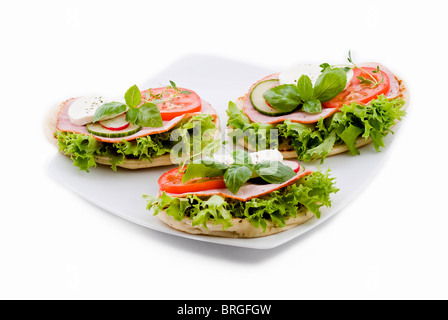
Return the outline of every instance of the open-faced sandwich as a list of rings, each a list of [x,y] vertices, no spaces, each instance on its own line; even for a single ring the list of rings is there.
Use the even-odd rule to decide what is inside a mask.
[[[194,161],[187,166],[173,169],[165,173],[159,180],[160,191],[159,196],[143,196],[148,202],[147,210],[152,210],[165,223],[175,229],[192,234],[201,234],[220,237],[247,238],[267,236],[287,230],[304,223],[314,217],[320,218],[322,206],[331,206],[330,194],[338,191],[335,187],[333,178],[329,177],[329,173],[315,172],[307,170],[296,161],[285,161],[279,150],[266,150],[249,154],[241,149],[232,154]]]
[[[193,141],[199,141],[199,149],[195,146],[194,152],[200,152],[210,144],[216,141],[220,134],[220,122],[217,114],[211,105],[190,89],[178,88],[174,82],[170,81],[170,86],[149,89],[141,92],[136,84],[128,90],[123,98],[117,99],[110,99],[99,96],[83,97],[70,99],[58,105],[50,112],[45,125],[45,129],[48,139],[59,147],[60,152],[71,157],[75,166],[88,172],[89,168],[94,167],[98,164],[109,165],[115,170],[119,167],[130,169],[136,169],[169,165],[177,162],[178,157],[171,152],[174,146],[182,142],[184,155],[193,150]],[[201,134],[200,139],[193,139],[193,130],[196,135]]]
[[[391,127],[403,117],[408,104],[409,96],[406,84],[386,67],[378,63],[355,64],[349,52],[349,65],[341,66],[331,66],[326,63],[319,65],[301,65],[286,71],[270,75],[254,83],[247,94],[230,103],[227,112],[229,118],[227,123],[234,141],[251,151],[261,150],[267,148],[278,148],[286,159],[298,159],[302,161],[310,161],[320,158],[322,162],[326,157],[348,151],[353,155],[359,154],[359,147],[372,143],[378,152],[384,145],[383,138],[392,131]]]

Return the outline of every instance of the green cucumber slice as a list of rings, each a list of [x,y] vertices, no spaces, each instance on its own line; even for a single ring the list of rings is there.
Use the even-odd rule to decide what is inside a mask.
[[[271,80],[266,80],[259,83],[255,86],[250,94],[250,99],[253,106],[259,113],[269,116],[279,116],[289,114],[294,111],[288,112],[283,112],[269,106],[263,96],[266,91],[279,84],[279,79],[269,79]]]
[[[126,114],[123,114],[109,120],[99,121],[99,122],[101,125],[107,129],[110,129],[115,131],[123,129],[125,129],[130,125],[128,121],[126,121]]]
[[[117,131],[111,130],[104,128],[101,124],[97,123],[86,124],[87,131],[92,134],[97,136],[109,138],[117,138],[129,136],[134,134],[141,130],[141,127],[134,124],[131,124],[125,129]]]

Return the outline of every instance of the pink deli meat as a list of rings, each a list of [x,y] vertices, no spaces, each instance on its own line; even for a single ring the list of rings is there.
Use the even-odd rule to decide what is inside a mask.
[[[250,200],[256,198],[263,196],[285,187],[291,185],[301,178],[312,173],[313,172],[308,170],[298,174],[293,178],[284,183],[280,184],[271,184],[261,185],[257,184],[249,183],[244,184],[239,190],[237,194],[234,194],[226,188],[220,189],[213,189],[202,191],[188,193],[178,194],[167,193],[170,197],[184,198],[188,196],[193,194],[197,196],[210,196],[217,195],[228,198],[234,199],[245,202]]]
[[[250,98],[250,93],[258,83],[266,80],[279,79],[279,72],[268,76],[260,80],[254,84],[251,87],[244,103],[243,110],[247,117],[254,123],[275,124],[282,123],[288,120],[298,123],[316,123],[322,118],[326,118],[337,112],[341,108],[324,108],[320,113],[312,114],[301,111],[295,112],[291,114],[279,116],[267,116],[260,113],[253,107]],[[361,67],[371,67],[375,68],[379,66],[381,70],[389,76],[390,80],[390,89],[385,95],[389,100],[400,96],[400,85],[394,74],[390,70],[378,63],[372,62],[359,65]]]
[[[99,136],[92,135],[96,140],[109,143],[116,143],[124,140],[129,141],[137,139],[137,138],[166,132],[170,130],[174,127],[182,120],[202,113],[206,113],[215,116],[217,115],[216,110],[212,108],[208,102],[201,100],[202,108],[200,113],[191,113],[176,117],[169,121],[163,121],[163,126],[156,128],[143,127],[140,131],[132,135],[126,137],[116,138],[99,137]],[[76,125],[71,122],[68,113],[70,107],[77,98],[73,98],[66,101],[63,107],[60,111],[57,125],[57,129],[64,132],[72,132],[80,134],[91,135],[84,125]]]

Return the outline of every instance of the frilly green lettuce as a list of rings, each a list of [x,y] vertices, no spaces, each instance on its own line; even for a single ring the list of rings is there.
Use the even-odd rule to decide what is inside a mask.
[[[305,127],[300,127],[296,124],[288,120],[284,123],[278,126],[280,137],[288,138],[297,153],[300,160],[309,161],[321,158],[323,162],[327,155],[331,151],[335,144],[343,144],[347,145],[351,154],[358,155],[359,151],[356,147],[356,140],[361,137],[365,139],[371,138],[376,151],[380,151],[380,147],[384,147],[383,138],[387,135],[392,132],[391,127],[406,114],[401,108],[404,104],[403,99],[396,99],[388,100],[383,94],[365,106],[354,102],[353,104],[343,106],[340,111],[326,119],[320,119],[313,129]]]
[[[130,141],[123,140],[117,143],[106,143],[95,140],[91,135],[86,135],[68,132],[56,131],[55,136],[58,141],[60,152],[70,156],[73,161],[73,164],[82,170],[88,172],[90,168],[96,167],[95,156],[104,156],[108,157],[111,163],[111,168],[116,172],[118,164],[122,164],[128,158],[151,161],[155,157],[170,153],[174,145],[179,142],[170,140],[170,136],[173,130],[178,130],[185,136],[190,132],[190,139],[185,139],[189,149],[193,150],[193,140],[196,137],[191,133],[196,125],[201,124],[201,137],[202,137],[201,150],[215,140],[212,136],[202,135],[206,130],[216,129],[211,115],[207,114],[200,114],[183,121],[173,129],[167,132],[143,137]]]

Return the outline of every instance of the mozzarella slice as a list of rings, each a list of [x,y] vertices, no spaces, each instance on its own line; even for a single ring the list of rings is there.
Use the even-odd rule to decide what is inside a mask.
[[[80,125],[84,125],[93,122],[95,111],[102,105],[106,103],[113,102],[118,102],[125,103],[124,98],[115,99],[103,97],[103,96],[96,95],[94,96],[90,96],[78,98],[70,107],[68,113],[70,120],[73,124]],[[106,120],[117,116],[119,115],[114,115],[101,120]]]
[[[281,152],[276,149],[272,149],[274,150],[264,150],[256,152],[250,153],[249,156],[251,160],[252,163],[255,164],[260,163],[264,161],[283,161],[283,156]]]
[[[270,150],[264,150],[256,152],[249,153],[249,157],[252,164],[256,164],[265,161],[280,161],[280,162],[284,160],[282,153],[276,149]],[[213,160],[224,164],[228,166],[234,165],[235,161],[232,155],[226,154],[223,155],[215,154],[213,156]]]
[[[297,84],[299,78],[303,75],[308,75],[310,78],[313,85],[316,83],[318,77],[320,76],[322,68],[317,65],[307,64],[303,64],[291,68],[284,71],[280,73],[279,77],[279,81],[280,85],[285,84]]]
[[[226,154],[222,155],[214,154],[213,157],[214,160],[218,162],[222,163],[228,166],[231,166],[235,162],[233,157],[230,155]]]
[[[280,85],[285,84],[297,84],[299,78],[303,75],[308,75],[313,85],[314,86],[318,78],[322,73],[322,68],[318,65],[307,64],[303,64],[291,68],[284,71],[279,74],[279,81]],[[353,77],[353,71],[351,68],[347,73],[347,83],[346,87],[349,85]]]

